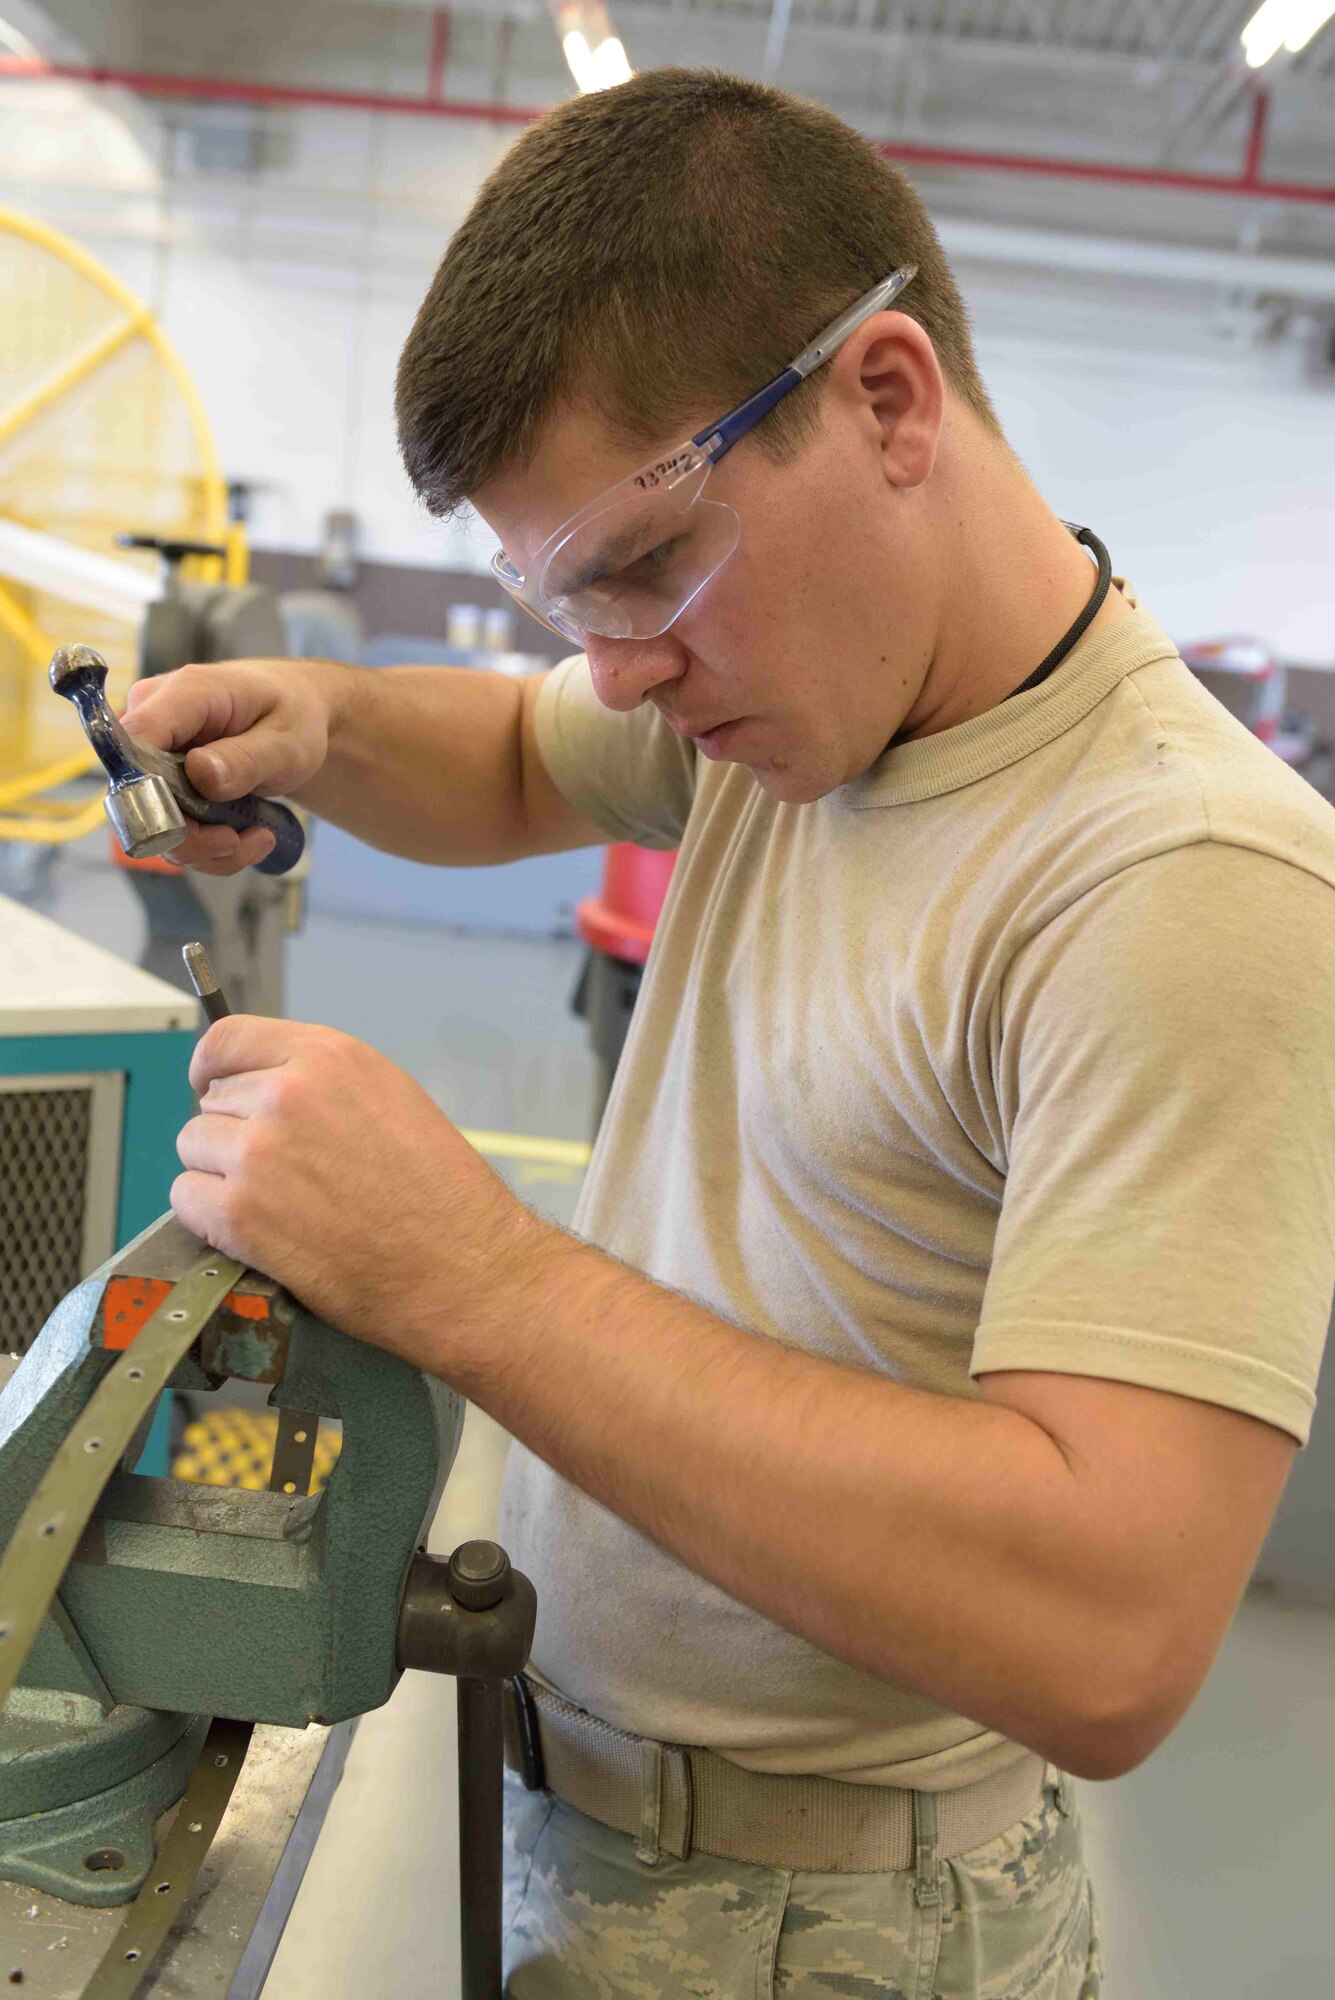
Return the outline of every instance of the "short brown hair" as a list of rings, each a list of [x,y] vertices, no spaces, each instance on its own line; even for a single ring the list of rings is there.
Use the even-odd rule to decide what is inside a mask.
[[[572,392],[594,397],[613,434],[650,448],[698,412],[707,421],[779,371],[831,318],[902,263],[919,267],[899,307],[924,326],[951,386],[995,433],[1000,428],[976,368],[965,308],[926,210],[906,177],[838,117],[822,107],[735,76],[662,68],[558,107],[525,133],[489,177],[442,259],[399,361],[396,404],[400,445],[408,476],[432,513],[445,514],[499,473],[528,459],[554,406]],[[812,427],[817,379],[785,400],[757,431],[775,457],[788,456]]]

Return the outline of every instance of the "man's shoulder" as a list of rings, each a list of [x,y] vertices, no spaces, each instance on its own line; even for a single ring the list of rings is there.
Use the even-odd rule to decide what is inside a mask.
[[[1121,706],[1132,710],[1125,723],[1142,750],[1135,762],[1146,781],[1135,788],[1140,808],[1166,848],[1201,840],[1255,852],[1298,867],[1335,886],[1335,808],[1210,695],[1178,657],[1155,661],[1122,683]]]
[[[927,895],[950,900],[967,921],[939,927],[947,946],[976,959],[989,982],[1047,928],[1112,895],[1138,901],[1137,874],[1158,903],[1173,906],[1188,929],[1234,898],[1250,903],[1257,892],[1282,896],[1286,877],[1303,877],[1324,896],[1335,887],[1335,808],[1209,695],[1179,658],[1167,652],[1122,676],[1078,722],[1005,771],[990,776],[968,811],[969,793],[957,795],[952,864]]]

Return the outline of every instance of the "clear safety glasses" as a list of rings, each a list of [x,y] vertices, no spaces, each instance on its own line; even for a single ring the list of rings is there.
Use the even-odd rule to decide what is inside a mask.
[[[789,393],[833,355],[863,321],[887,307],[917,273],[907,265],[876,286],[827,326],[781,373],[715,423],[598,496],[566,522],[544,543],[524,576],[500,550],[492,559],[493,575],[522,606],[577,644],[586,633],[621,638],[652,638],[666,631],[728,560],[738,545],[742,524],[731,505],[702,498],[712,468]]]

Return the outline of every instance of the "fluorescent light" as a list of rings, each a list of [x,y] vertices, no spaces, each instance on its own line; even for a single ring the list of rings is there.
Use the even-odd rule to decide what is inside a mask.
[[[599,87],[606,88],[629,81],[633,75],[624,46],[618,37],[612,36],[605,39],[594,52],[595,63],[601,66],[602,80]]]
[[[40,53],[34,44],[6,20],[0,18],[0,45],[22,59],[36,62],[41,60]]]
[[[581,93],[589,92],[596,88],[593,80],[592,53],[585,35],[580,30],[572,30],[563,36],[562,49],[568,66]]]
[[[1242,30],[1241,37],[1248,67],[1259,68],[1269,61],[1283,48],[1292,53],[1299,52],[1335,12],[1335,0],[1265,0],[1263,4]]]
[[[583,32],[575,28],[564,35],[562,43],[563,53],[580,92],[587,94],[628,81],[632,74],[623,44],[616,36],[608,35],[592,48]]]

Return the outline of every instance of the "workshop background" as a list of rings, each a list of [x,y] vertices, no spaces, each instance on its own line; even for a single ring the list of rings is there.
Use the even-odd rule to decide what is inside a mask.
[[[76,737],[48,717],[41,645],[111,632],[127,675],[147,605],[184,589],[197,636],[379,665],[408,659],[531,672],[561,651],[486,575],[492,544],[480,522],[434,523],[417,505],[397,460],[391,407],[395,359],[443,247],[486,174],[532,116],[577,88],[669,60],[762,76],[827,103],[903,163],[928,203],[971,307],[983,372],[1009,436],[1053,507],[1094,530],[1215,691],[1321,790],[1330,788],[1335,706],[1335,27],[1315,0],[921,0],[611,0],[479,0],[449,9],[401,0],[0,0],[0,545],[0,1011],[0,1115],[21,1097],[24,1039],[62,1033],[57,1001],[17,987],[10,941],[36,916],[179,987],[179,942],[207,934],[237,1003],[334,1022],[404,1063],[530,1200],[567,1221],[664,885],[663,864],[596,852],[475,871],[433,870],[364,850],[333,828],[314,829],[309,874],[294,887],[198,892],[114,865]],[[1319,2000],[1335,1979],[1327,1881],[1335,1817],[1335,1365],[1315,1429],[1234,1630],[1189,1718],[1143,1769],[1080,1792],[1107,1935],[1109,2000]],[[414,1675],[361,1725],[265,1991],[268,2000],[438,1999],[457,1991],[453,1683]],[[84,1231],[67,1255],[88,1269],[160,1206],[169,1162],[134,1155],[95,1104],[106,1143],[80,1142]],[[177,1407],[161,1448],[194,1477],[264,1476],[264,1414],[253,1399],[227,1415]],[[474,1414],[430,1544],[444,1551],[491,1524],[505,1440]],[[134,1005],[147,1063],[194,1018],[105,980],[105,1033]],[[21,1105],[3,1131],[11,1202],[35,1185],[60,1135],[34,1129]],[[225,545],[219,560],[115,551],[119,531]],[[115,443],[126,408],[169,408],[130,469]],[[243,620],[207,596],[256,584]]]

